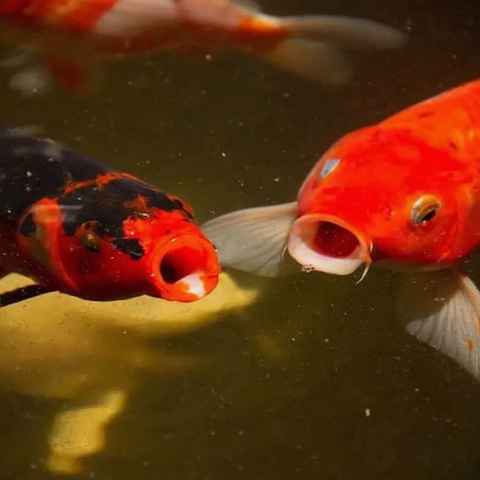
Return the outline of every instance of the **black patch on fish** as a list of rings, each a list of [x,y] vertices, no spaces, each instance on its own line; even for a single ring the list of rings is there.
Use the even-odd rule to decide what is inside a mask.
[[[113,247],[118,249],[127,254],[134,260],[138,260],[142,258],[145,253],[145,251],[138,239],[134,238],[127,239],[123,238],[119,238],[112,241],[111,244]]]
[[[34,222],[33,214],[29,213],[27,216],[20,225],[18,230],[20,234],[24,236],[28,236],[35,233],[36,227],[35,220]]]
[[[141,216],[142,211],[125,204],[143,196],[147,209],[158,209],[169,212],[175,210],[184,211],[186,221],[195,221],[180,200],[172,198],[146,183],[132,179],[114,179],[100,188],[95,185],[81,187],[64,195],[65,188],[81,182],[94,180],[97,176],[116,171],[89,157],[51,141],[40,139],[0,125],[0,222],[16,225],[25,211],[41,199],[56,199],[65,216],[63,228],[67,235],[74,235],[78,228],[86,222],[92,222],[93,229],[98,236],[103,237],[120,238],[124,236],[123,223],[127,218]],[[21,235],[29,235],[35,231],[35,224],[29,215],[21,224]],[[82,206],[80,210],[72,212],[69,206]],[[30,186],[26,191],[25,185]]]
[[[102,224],[98,223],[98,221],[89,221],[84,224],[84,228],[93,232],[101,238],[105,237],[106,233],[104,228]],[[64,223],[64,232],[71,231],[75,232],[76,228],[78,228],[78,223],[76,218],[71,225]]]
[[[81,245],[87,250],[91,252],[96,253],[100,251],[101,250],[101,246],[98,244],[90,243],[86,243]]]
[[[57,198],[68,184],[95,179],[98,175],[112,171],[112,169],[93,159],[48,140],[42,140],[2,127],[0,127],[0,221],[8,223],[17,222],[24,211],[31,205],[44,198]],[[25,189],[26,184],[31,188]]]
[[[433,115],[433,112],[429,111],[424,111],[419,114],[420,119],[421,118],[424,118],[429,117]]]
[[[93,233],[87,232],[83,232],[83,233],[80,237],[80,244],[87,250],[95,253],[100,251],[101,249],[101,240]]]
[[[95,231],[100,236],[107,236],[120,239],[124,236],[123,223],[127,218],[134,218],[145,212],[139,210],[128,204],[142,197],[148,209],[157,209],[169,212],[176,210],[180,210],[184,212],[187,221],[194,221],[192,216],[185,208],[180,200],[171,198],[164,193],[138,180],[121,178],[112,180],[99,189],[95,184],[79,188],[57,199],[60,206],[66,209],[70,206],[81,205],[82,209],[76,214],[74,219],[64,223],[63,227],[66,234],[71,236],[83,223],[94,222],[96,226]]]

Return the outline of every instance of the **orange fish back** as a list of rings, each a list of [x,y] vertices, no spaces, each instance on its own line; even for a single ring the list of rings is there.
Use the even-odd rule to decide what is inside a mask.
[[[382,129],[404,129],[415,132],[415,135],[424,138],[431,146],[449,150],[459,159],[464,159],[470,162],[475,159],[480,163],[480,80],[476,80],[431,98],[404,110],[377,125]]]

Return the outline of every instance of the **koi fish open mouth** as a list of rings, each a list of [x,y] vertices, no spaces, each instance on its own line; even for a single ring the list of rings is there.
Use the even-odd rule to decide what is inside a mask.
[[[217,256],[214,246],[206,239],[191,235],[179,235],[160,247],[154,256],[153,262],[154,268],[152,277],[153,287],[156,291],[160,290],[162,299],[184,302],[196,301],[210,294],[217,285],[220,272]]]
[[[356,271],[361,265],[366,264],[366,269],[360,281],[365,277],[371,262],[370,254],[372,249],[372,243],[363,235],[347,223],[340,219],[330,215],[310,214],[299,218],[293,223],[288,242],[288,250],[291,256],[305,268],[327,273],[339,275],[348,275]]]

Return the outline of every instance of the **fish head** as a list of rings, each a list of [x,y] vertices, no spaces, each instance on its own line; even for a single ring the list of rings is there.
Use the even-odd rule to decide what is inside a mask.
[[[127,236],[134,236],[140,240],[145,252],[145,259],[148,282],[146,293],[151,296],[177,301],[188,302],[198,300],[206,296],[216,288],[221,270],[215,246],[203,233],[192,217],[183,211],[167,212],[156,208],[147,215],[129,219],[123,224]]]
[[[214,245],[202,232],[185,204],[174,210],[163,210],[159,208],[131,208],[125,217],[115,219],[102,215],[102,205],[84,205],[76,208],[47,201],[36,205],[30,221],[33,225],[30,236],[23,237],[24,247],[35,261],[42,263],[66,288],[59,288],[86,299],[109,301],[147,295],[171,301],[192,302],[207,296],[217,286],[221,270]],[[70,212],[69,207],[76,211]]]
[[[474,194],[474,176],[466,163],[458,160],[448,151],[431,146],[406,130],[391,131],[370,127],[345,136],[328,151],[313,168],[301,188],[298,198],[298,217],[291,229],[288,244],[289,253],[298,262],[309,269],[343,275],[351,274],[362,265],[369,266],[373,261],[397,269],[434,269],[456,263],[472,251],[480,240],[478,228],[472,220],[479,224],[480,214]]]

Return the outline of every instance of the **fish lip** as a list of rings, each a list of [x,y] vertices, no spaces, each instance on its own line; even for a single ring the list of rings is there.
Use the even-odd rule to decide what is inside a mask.
[[[151,262],[150,286],[148,295],[172,301],[183,302],[191,302],[199,300],[210,294],[218,284],[221,269],[215,247],[206,237],[188,233],[174,236],[155,249]]]
[[[288,241],[287,247],[291,257],[306,269],[326,273],[338,275],[348,275],[354,273],[361,265],[366,264],[368,267],[371,263],[371,253],[373,245],[370,239],[362,232],[355,228],[347,222],[333,215],[327,214],[308,214],[299,217],[292,226]],[[335,225],[344,229],[353,235],[356,239],[358,243],[357,247],[349,254],[344,256],[334,256],[325,254],[314,248],[314,240],[318,231],[318,227],[324,222]]]

